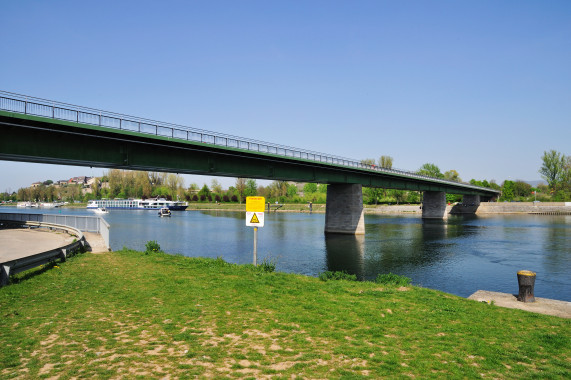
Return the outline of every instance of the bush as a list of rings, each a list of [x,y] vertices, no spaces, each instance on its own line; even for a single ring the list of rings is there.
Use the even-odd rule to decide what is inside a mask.
[[[155,241],[148,241],[145,245],[146,248],[145,253],[146,254],[156,253],[161,252],[161,249],[159,244]]]
[[[225,202],[229,202],[230,199],[229,199],[228,195],[224,195],[222,199],[224,203]]]
[[[195,202],[199,200],[198,196],[196,194],[192,196],[192,201],[196,201]]]
[[[260,264],[258,266],[259,270],[260,270],[263,272],[271,273],[275,271],[276,265],[276,263],[270,259],[266,258],[264,258]]]
[[[347,272],[343,271],[326,271],[319,274],[319,279],[323,281],[336,280],[357,281],[357,276],[353,274],[348,274]]]
[[[375,282],[381,284],[388,285],[405,286],[410,285],[411,281],[411,279],[407,277],[395,274],[390,273],[388,274],[379,274],[376,279]]]

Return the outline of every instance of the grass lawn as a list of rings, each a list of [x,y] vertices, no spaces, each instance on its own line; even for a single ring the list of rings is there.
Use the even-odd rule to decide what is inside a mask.
[[[193,378],[198,377],[301,378],[409,378],[569,378],[571,371],[571,320],[498,307],[423,288],[382,285],[370,282],[322,281],[316,278],[280,273],[267,273],[250,265],[240,266],[227,263],[220,259],[195,259],[164,254],[152,254],[124,250],[112,253],[79,255],[62,264],[21,274],[13,284],[0,289],[0,378],[143,378],[154,377]]]

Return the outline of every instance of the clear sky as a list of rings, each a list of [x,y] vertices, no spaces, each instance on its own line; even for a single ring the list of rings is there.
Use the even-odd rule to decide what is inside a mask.
[[[414,171],[428,161],[439,166],[442,172],[455,168],[463,179],[537,180],[543,151],[553,149],[571,155],[571,1],[362,1],[57,1],[18,1],[3,1],[0,10],[0,30],[2,54],[0,61],[0,90],[12,92],[339,155],[359,159],[392,155],[395,167]],[[101,175],[103,169],[96,169],[0,161],[0,191],[14,190],[40,180],[55,180],[82,175]],[[210,184],[212,177],[186,176],[186,183]],[[235,180],[219,178],[223,185],[232,185]]]

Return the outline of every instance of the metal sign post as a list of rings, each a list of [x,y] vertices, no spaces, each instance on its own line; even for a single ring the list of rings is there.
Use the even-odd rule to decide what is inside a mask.
[[[254,237],[253,256],[253,265],[256,266],[257,266],[257,232],[258,228],[256,227],[254,227]]]
[[[250,226],[254,227],[254,236],[253,259],[253,263],[256,267],[257,263],[257,237],[258,227],[264,227],[264,223],[265,197],[246,197],[246,226]]]

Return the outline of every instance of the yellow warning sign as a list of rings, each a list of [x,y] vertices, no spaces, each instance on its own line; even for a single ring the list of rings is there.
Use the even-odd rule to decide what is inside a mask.
[[[258,227],[264,227],[264,212],[246,212],[246,224],[247,226]]]
[[[263,197],[256,196],[252,196],[250,197],[246,197],[246,211],[249,212],[264,212],[265,210],[265,198]]]
[[[256,213],[253,213],[253,215],[250,221],[251,224],[258,224],[260,223]]]

